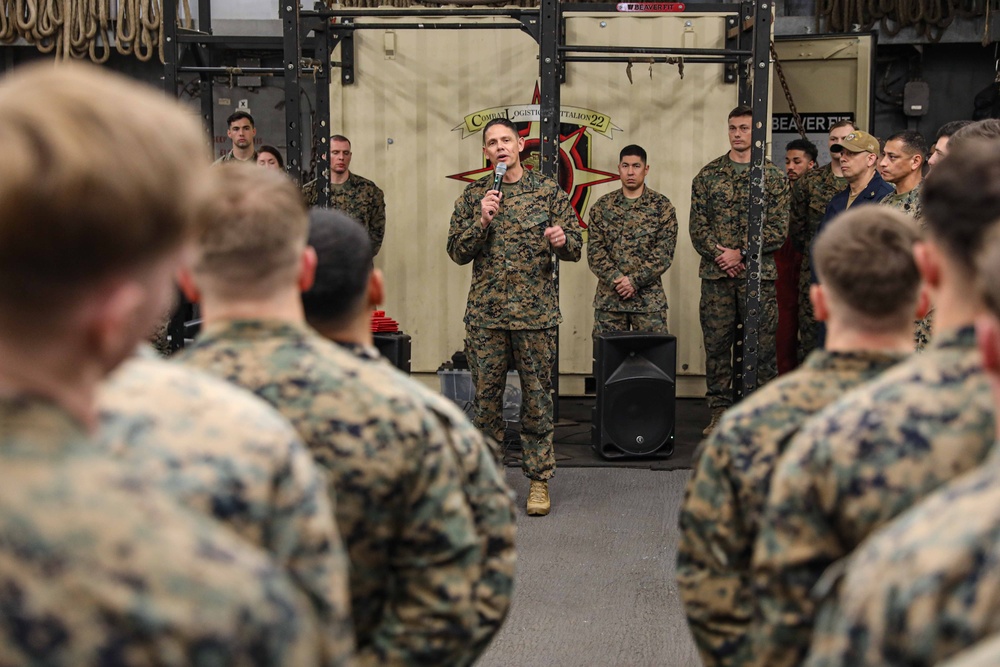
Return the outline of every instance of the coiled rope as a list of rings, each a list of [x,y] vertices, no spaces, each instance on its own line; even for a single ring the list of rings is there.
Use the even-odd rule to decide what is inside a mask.
[[[904,28],[913,27],[918,35],[934,42],[939,41],[944,32],[956,17],[969,18],[986,16],[987,22],[991,19],[991,12],[997,9],[997,0],[816,0],[817,19],[825,19],[825,32],[864,32],[870,30],[876,23],[880,23],[880,31],[887,35],[895,35]]]
[[[111,54],[112,45],[121,55],[133,55],[140,61],[149,61],[155,54],[164,62],[163,0],[0,0],[0,42],[11,43],[21,38],[45,53],[54,53],[58,59],[89,59],[96,63],[106,62]],[[189,0],[169,0],[182,6],[178,14],[180,24],[190,28],[194,24]]]

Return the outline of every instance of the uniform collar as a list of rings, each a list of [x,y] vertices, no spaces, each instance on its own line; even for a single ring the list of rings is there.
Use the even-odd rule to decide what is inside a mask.
[[[752,170],[752,162],[748,163],[737,163],[731,160],[728,152],[717,159],[719,171],[738,177],[744,177],[748,178]],[[738,169],[736,164],[747,165],[742,169]],[[765,159],[764,171],[767,172],[768,163]]]
[[[232,339],[260,341],[275,338],[286,338],[303,339],[318,335],[304,323],[279,320],[253,319],[240,319],[214,323],[205,327],[196,344]]]
[[[858,197],[863,197],[867,199],[871,199],[878,196],[878,191],[887,187],[891,187],[881,176],[876,169],[873,176],[863,190],[859,193]]]
[[[256,163],[258,156],[258,152],[255,150],[251,157],[246,160],[241,160],[235,157],[234,150],[231,149],[227,156],[227,161],[242,162],[249,162]]]
[[[89,439],[85,427],[69,413],[47,398],[28,394],[0,397],[0,456],[36,457],[45,458],[64,455]]]
[[[381,355],[376,347],[359,343],[336,341],[337,345],[359,358],[370,361],[380,359]]]
[[[919,197],[923,182],[922,179],[913,189],[907,192],[901,194],[895,191],[893,194],[899,197],[905,197],[912,198]]]
[[[535,191],[540,186],[540,175],[536,174],[534,170],[524,168],[520,179],[513,183],[502,183],[501,188],[505,196],[508,197],[522,193]],[[490,173],[477,181],[483,189],[484,192],[492,187],[494,176]]]
[[[624,194],[623,188],[619,188],[616,192],[616,200],[618,203],[629,202],[634,202],[636,203],[641,202],[647,199],[651,190],[647,183],[642,193],[639,197],[632,199],[627,198]]]
[[[356,187],[358,181],[354,172],[348,171],[348,177],[343,183],[337,184],[331,182],[331,187],[341,189],[351,189]]]
[[[827,164],[824,168],[826,172],[824,176],[834,182],[842,183],[846,183],[846,178],[842,176],[837,176],[835,172],[833,171],[832,162]]]
[[[822,371],[835,370],[862,370],[875,367],[888,367],[908,357],[908,353],[895,352],[862,350],[842,351],[829,351],[820,349],[812,352],[804,361],[803,366],[812,370]]]
[[[927,350],[938,349],[948,349],[971,350],[976,348],[976,338],[974,326],[972,324],[953,329],[940,331],[935,331]]]

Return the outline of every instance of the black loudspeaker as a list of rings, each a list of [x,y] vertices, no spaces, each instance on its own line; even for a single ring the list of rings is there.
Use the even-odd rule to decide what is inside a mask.
[[[596,384],[596,403],[593,410],[592,433],[592,447],[604,459],[640,458],[669,458],[673,453],[675,434],[676,366],[676,337],[668,334],[637,332],[617,332],[596,336],[594,343],[594,373]]]
[[[411,336],[401,332],[375,332],[373,336],[375,345],[382,356],[386,358],[395,366],[406,374],[411,374]]]

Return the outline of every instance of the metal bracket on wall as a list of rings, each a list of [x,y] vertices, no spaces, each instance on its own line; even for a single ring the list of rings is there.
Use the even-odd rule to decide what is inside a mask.
[[[515,17],[522,26],[522,31],[529,35],[540,47],[542,43],[542,36],[540,32],[540,21],[539,16],[526,14]],[[559,46],[565,46],[565,30],[566,26],[565,17],[560,14],[559,21]],[[566,62],[560,59],[558,69],[558,80],[560,84],[566,83]]]
[[[726,16],[725,49],[735,49],[739,48],[739,32],[738,28],[740,16],[737,14]],[[738,78],[739,63],[726,63],[724,66],[724,83],[735,84]]]
[[[753,2],[745,1],[741,3],[742,26],[739,35],[739,45],[741,49],[752,50],[755,46],[756,32],[754,23],[757,11]],[[751,58],[743,58],[737,65],[737,77],[740,105],[751,105],[751,88],[754,80],[752,74],[753,63]],[[768,37],[768,45],[770,42],[770,31]]]
[[[339,66],[341,71],[341,84],[345,86],[354,84],[356,79],[355,70],[355,42],[354,38],[355,30],[353,18],[345,17],[341,23],[331,24],[332,38],[331,51],[339,44],[341,49]]]
[[[161,19],[162,25],[167,26],[164,31],[164,67],[163,84],[164,90],[169,97],[176,98],[177,94],[178,62],[178,52],[176,38],[177,7],[175,3],[166,3],[171,6],[163,7]]]
[[[540,31],[539,18],[537,15],[529,14],[524,14],[516,17],[523,27],[522,30],[534,39],[536,43],[540,43]]]
[[[214,121],[214,111],[213,96],[214,83],[212,75],[199,75],[199,96],[202,121],[209,135],[213,135]],[[187,46],[194,60],[196,66],[209,68],[215,65],[211,50],[203,44],[188,44]]]
[[[752,48],[754,7],[752,3],[742,2],[740,13],[726,16],[725,48],[746,51]],[[750,105],[750,92],[746,72],[746,60],[741,58],[736,62],[726,63],[724,71],[724,83],[736,83],[740,86],[739,99],[741,105]]]

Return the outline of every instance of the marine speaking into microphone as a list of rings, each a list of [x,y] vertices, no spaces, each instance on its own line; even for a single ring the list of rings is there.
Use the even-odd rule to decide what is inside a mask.
[[[500,162],[494,167],[495,178],[494,178],[492,190],[499,191],[501,182],[503,177],[506,173],[507,169],[507,164],[504,162]]]
[[[475,391],[474,423],[485,433],[502,443],[505,429],[501,408],[509,358],[514,358],[522,389],[521,413],[522,471],[531,481],[525,509],[530,516],[545,516],[550,508],[548,483],[555,471],[551,374],[556,352],[556,331],[561,320],[556,283],[550,279],[556,259],[575,262],[581,258],[582,236],[577,215],[567,195],[553,179],[523,167],[520,158],[525,143],[514,124],[503,118],[491,120],[483,130],[483,152],[495,172],[467,186],[456,202],[450,224],[447,248],[449,256],[459,265],[474,264],[465,318],[466,346]]]

